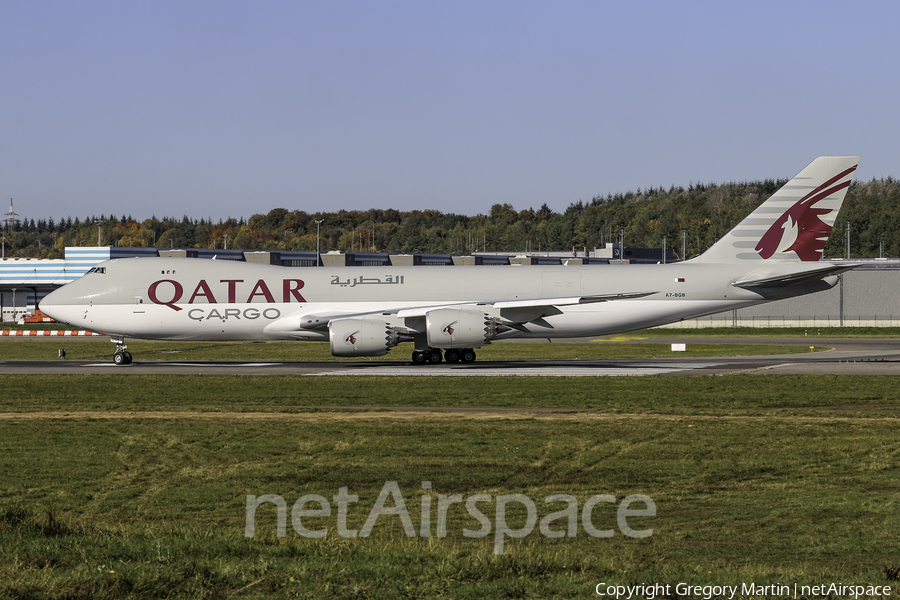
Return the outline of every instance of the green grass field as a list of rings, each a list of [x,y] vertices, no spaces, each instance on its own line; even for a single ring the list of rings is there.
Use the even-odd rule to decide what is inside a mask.
[[[883,567],[897,560],[896,423],[890,420],[782,417],[760,419],[529,417],[492,418],[380,414],[362,418],[330,415],[223,417],[205,421],[187,416],[34,420],[2,422],[4,456],[16,455],[15,465],[8,464],[0,524],[3,594],[16,597],[264,597],[275,594],[299,597],[584,597],[599,583],[683,582],[709,584],[840,581],[885,584]],[[459,533],[479,526],[460,509],[450,514],[446,537],[407,538],[395,517],[381,517],[369,538],[344,539],[335,533],[335,518],[306,519],[306,527],[329,529],[324,539],[302,538],[289,525],[286,537],[277,538],[274,510],[259,509],[256,538],[244,538],[246,495],[279,494],[291,505],[303,494],[319,494],[329,499],[344,486],[361,501],[351,509],[347,525],[359,529],[385,481],[398,481],[418,530],[421,481],[431,481],[435,506],[438,494],[524,494],[535,500],[541,517],[560,506],[546,507],[541,501],[549,494],[572,494],[581,502],[596,494],[647,494],[657,503],[657,516],[630,520],[634,528],[653,528],[652,538],[593,538],[580,529],[575,538],[550,539],[534,534],[506,541],[504,555],[493,554],[493,538],[469,539]],[[612,509],[599,509],[592,518],[599,528],[616,527]],[[522,527],[524,516],[510,514],[509,526]]]
[[[574,598],[595,596],[596,584],[845,584],[900,585],[887,576],[900,561],[900,398],[895,377],[752,375],[687,378],[497,378],[161,375],[4,375],[0,374],[0,598],[397,598]],[[537,522],[565,506],[543,500],[554,493],[572,495],[580,508],[594,495],[647,495],[656,503],[656,516],[631,516],[629,526],[654,530],[648,538],[623,536],[612,503],[599,503],[590,522],[599,529],[614,529],[611,539],[588,536],[579,512],[574,537],[548,538],[537,527],[522,538],[505,538],[503,554],[494,554],[497,496],[521,494],[535,501]],[[368,537],[339,536],[335,497],[343,487],[360,499],[348,509],[347,528],[360,530],[384,485],[396,480],[417,533],[421,533],[422,496],[431,498],[425,535],[407,537],[399,516],[379,516]],[[446,537],[437,536],[438,497],[456,494],[464,500],[481,493],[492,500],[479,506],[493,528],[485,538],[464,537],[463,530],[482,526],[459,502],[447,509]],[[304,516],[304,527],[327,530],[322,539],[303,537],[292,528],[291,505],[304,494],[318,494],[333,504],[330,517]],[[257,509],[254,537],[245,537],[247,495],[280,494],[287,506],[286,536],[278,537],[274,504]],[[510,344],[506,352],[530,351],[530,356],[625,347],[619,344]],[[511,502],[505,521],[512,530],[526,526],[524,506]],[[316,344],[253,344],[251,351],[282,352]],[[429,407],[521,409],[517,412],[434,412]],[[199,361],[224,350],[221,344],[190,351]],[[78,341],[70,346],[98,344],[108,355],[110,342]],[[556,519],[551,529],[566,531],[567,519]],[[391,407],[421,407],[422,411],[390,411]]]

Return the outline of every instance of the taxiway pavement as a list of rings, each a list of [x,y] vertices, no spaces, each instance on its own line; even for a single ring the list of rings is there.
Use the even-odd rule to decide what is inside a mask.
[[[760,374],[833,374],[900,375],[900,339],[874,338],[657,338],[622,340],[628,343],[747,344],[827,346],[830,351],[783,355],[698,358],[673,354],[672,358],[640,359],[598,359],[511,361],[478,361],[472,364],[449,364],[414,366],[406,361],[365,362],[361,361],[310,362],[170,361],[136,361],[126,366],[115,366],[112,362],[59,360],[41,361],[0,361],[0,374],[220,374],[342,376],[589,376],[694,376],[741,373]]]

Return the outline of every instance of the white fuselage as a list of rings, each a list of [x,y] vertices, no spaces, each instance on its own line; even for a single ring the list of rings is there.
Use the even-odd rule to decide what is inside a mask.
[[[103,262],[90,273],[45,297],[40,307],[56,319],[78,327],[122,337],[173,340],[328,340],[327,320],[354,315],[376,315],[394,326],[416,329],[413,320],[399,311],[453,305],[475,305],[500,322],[512,314],[521,325],[498,336],[547,338],[591,336],[645,328],[824,289],[834,284],[834,280],[789,288],[744,289],[730,284],[748,275],[749,267],[686,262],[663,265],[380,267],[296,268],[202,259],[172,258],[132,258]],[[532,319],[517,318],[528,308],[506,309],[493,307],[497,301],[519,301],[649,292],[645,297],[559,306]],[[798,264],[767,264],[766,275],[798,271]]]

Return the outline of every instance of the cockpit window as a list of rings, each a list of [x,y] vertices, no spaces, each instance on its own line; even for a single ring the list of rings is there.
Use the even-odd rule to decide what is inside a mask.
[[[90,269],[87,273],[94,273],[105,274],[106,272],[106,268],[104,267],[95,267]]]

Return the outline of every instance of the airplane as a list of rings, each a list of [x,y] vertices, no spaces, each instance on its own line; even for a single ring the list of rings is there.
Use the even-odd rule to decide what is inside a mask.
[[[569,265],[549,266],[450,266],[299,268],[210,259],[138,257],[101,262],[80,278],[50,293],[40,303],[40,309],[60,322],[112,336],[115,365],[132,363],[125,338],[157,340],[279,340],[328,341],[333,355],[340,357],[380,356],[404,341],[414,343],[413,364],[474,363],[477,349],[498,340],[518,338],[566,338],[612,334],[652,327],[828,289],[837,284],[839,274],[859,265],[821,261],[824,248],[860,158],[840,156],[817,158],[696,259],[666,264],[606,266]]]

